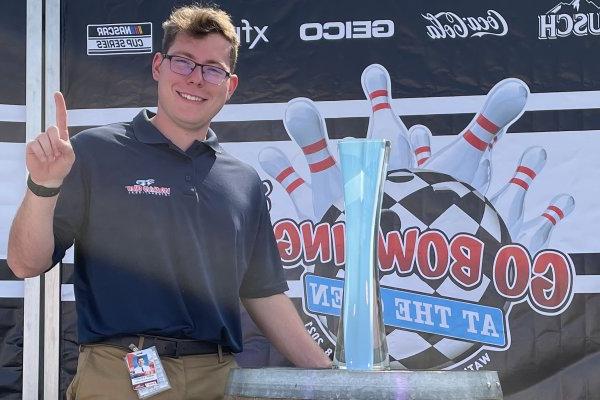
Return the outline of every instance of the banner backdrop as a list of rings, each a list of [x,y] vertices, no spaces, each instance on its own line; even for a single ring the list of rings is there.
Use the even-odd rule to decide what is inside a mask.
[[[3,9],[0,15],[0,38],[3,55],[0,61],[0,74],[3,78],[0,87],[0,182],[2,186],[0,190],[0,397],[4,399],[20,399],[22,383],[23,325],[23,281],[16,278],[6,266],[6,247],[10,223],[22,196],[25,181],[24,158],[25,124],[25,56],[26,6],[25,2],[14,2],[10,4],[3,4]]]
[[[499,370],[506,399],[599,399],[600,381],[595,379],[600,339],[598,257],[600,246],[594,238],[600,219],[597,209],[600,138],[600,71],[595,62],[600,32],[600,6],[589,0],[566,1],[540,0],[519,3],[484,1],[427,2],[382,0],[377,2],[345,1],[343,8],[312,0],[290,2],[260,1],[219,1],[233,16],[242,45],[238,70],[240,88],[212,125],[226,150],[256,168],[263,179],[275,232],[290,288],[289,293],[311,335],[330,356],[333,352],[342,296],[344,269],[344,216],[336,142],[343,137],[383,137],[392,141],[392,154],[387,177],[379,244],[379,268],[388,345],[394,368]],[[72,133],[101,124],[130,120],[141,107],[156,107],[156,86],[150,74],[151,53],[161,50],[161,23],[178,2],[146,1],[115,3],[63,0],[62,7],[61,87],[66,96]],[[63,289],[64,358],[61,383],[66,386],[75,368],[73,296],[65,275]]]

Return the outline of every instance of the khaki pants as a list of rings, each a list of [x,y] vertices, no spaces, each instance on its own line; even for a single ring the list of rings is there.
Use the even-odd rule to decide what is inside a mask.
[[[117,400],[138,400],[137,393],[133,390],[127,367],[124,360],[127,351],[114,346],[94,344],[83,346],[78,359],[77,372],[65,395],[68,400],[99,400],[104,399]],[[217,354],[186,356],[178,358],[160,357],[172,388],[148,399],[155,400],[185,400],[189,399],[212,400],[223,399],[225,386],[230,368],[238,367],[231,354],[223,354],[220,361]]]

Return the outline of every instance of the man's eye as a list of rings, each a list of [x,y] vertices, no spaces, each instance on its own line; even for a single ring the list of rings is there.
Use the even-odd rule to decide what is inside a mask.
[[[171,60],[173,61],[179,66],[186,67],[190,67],[190,63],[188,61],[180,59],[175,59]]]
[[[219,75],[217,76],[223,75],[224,71],[216,67],[210,67],[210,66],[205,68],[205,72],[212,75]]]

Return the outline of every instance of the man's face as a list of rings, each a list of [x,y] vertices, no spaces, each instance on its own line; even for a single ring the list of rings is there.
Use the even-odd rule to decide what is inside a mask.
[[[154,79],[158,82],[158,112],[163,120],[170,126],[175,126],[190,131],[202,131],[207,129],[212,119],[234,92],[237,86],[237,76],[233,75],[227,79],[219,86],[206,82],[202,76],[201,69],[198,65],[189,76],[182,76],[172,71],[170,67],[170,60],[164,58],[160,53],[154,55],[152,71]],[[179,33],[168,51],[168,55],[175,55],[184,57],[201,64],[214,65],[230,72],[230,56],[231,44],[221,35],[214,33],[201,38],[196,38],[184,33]]]
[[[137,361],[138,361],[138,365],[141,367],[143,367],[145,362],[144,363],[144,359],[142,358],[138,358]]]

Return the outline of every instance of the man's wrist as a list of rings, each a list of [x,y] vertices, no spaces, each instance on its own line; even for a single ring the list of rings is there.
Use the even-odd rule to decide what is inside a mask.
[[[49,187],[35,183],[32,179],[30,174],[29,176],[28,174],[27,185],[30,191],[35,195],[39,197],[53,197],[59,194],[61,186],[60,184],[56,187]]]

